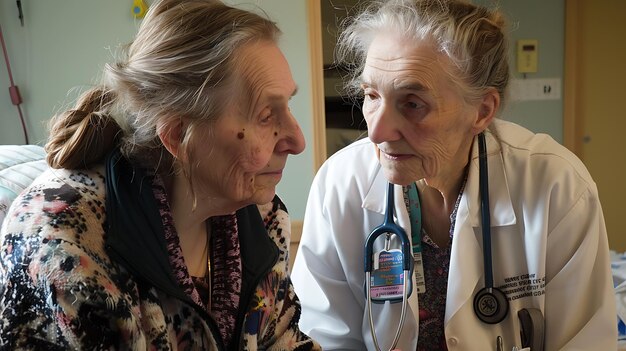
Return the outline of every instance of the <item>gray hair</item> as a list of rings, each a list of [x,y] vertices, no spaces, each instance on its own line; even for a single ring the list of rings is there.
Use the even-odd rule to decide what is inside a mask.
[[[346,89],[349,94],[356,95],[360,93],[359,84],[369,46],[377,33],[384,32],[391,32],[412,40],[431,40],[440,52],[448,57],[456,69],[450,76],[469,102],[480,99],[488,88],[494,88],[499,92],[502,107],[506,99],[509,78],[508,49],[508,40],[504,34],[505,19],[503,15],[499,12],[458,0],[383,0],[372,2],[357,15],[347,20],[340,35],[336,49],[337,64],[348,69],[349,73]]]
[[[152,5],[143,20],[134,41],[127,47],[119,62],[105,66],[104,84],[88,91],[81,96],[74,108],[53,118],[47,148],[49,165],[58,168],[81,168],[100,161],[107,152],[118,145],[124,155],[149,169],[171,169],[173,161],[158,138],[157,122],[185,118],[191,121],[182,136],[182,146],[186,153],[198,124],[214,121],[233,98],[228,95],[235,83],[233,77],[240,64],[236,52],[248,43],[262,41],[276,42],[280,32],[275,23],[259,15],[226,5],[218,0],[161,0]],[[190,181],[191,161],[184,171]]]

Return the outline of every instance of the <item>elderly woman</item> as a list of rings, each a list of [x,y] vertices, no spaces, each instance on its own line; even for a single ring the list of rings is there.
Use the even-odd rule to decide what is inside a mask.
[[[303,135],[287,104],[297,90],[285,58],[277,46],[279,31],[272,21],[214,0],[164,0],[152,5],[123,61],[105,67],[105,84],[84,93],[74,108],[54,118],[47,147],[49,165],[54,168],[41,176],[14,201],[2,229],[0,255],[0,349],[266,350],[314,350],[320,347],[297,329],[300,307],[287,273],[290,226],[285,206],[274,193],[289,155],[304,151]]]
[[[325,350],[371,350],[393,346],[403,306],[390,300],[402,300],[404,275],[378,282],[377,269],[404,273],[389,260],[410,257],[412,292],[408,300],[408,312],[396,346],[402,350],[506,350],[530,346],[532,350],[614,350],[616,346],[616,319],[606,231],[596,185],[582,163],[570,152],[546,135],[535,134],[517,125],[496,118],[504,103],[509,74],[503,15],[463,1],[425,0],[378,0],[352,20],[339,38],[338,61],[355,70],[350,87],[364,96],[363,111],[370,137],[352,144],[330,158],[316,176],[308,199],[302,239],[293,271],[293,281],[303,305],[302,329],[320,342]],[[392,236],[386,248],[378,240],[369,256],[363,257],[367,236],[385,220],[388,182],[394,184],[396,222],[405,230],[410,246],[399,256],[396,249],[400,235]],[[372,329],[364,285],[369,285],[378,303],[371,306]],[[370,285],[365,283],[364,263],[372,262]]]

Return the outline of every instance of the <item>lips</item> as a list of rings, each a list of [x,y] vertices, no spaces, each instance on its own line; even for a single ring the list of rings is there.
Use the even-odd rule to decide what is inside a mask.
[[[393,161],[399,161],[407,159],[411,157],[413,156],[409,154],[397,153],[391,153],[393,152],[388,153],[384,151],[380,150],[380,154],[386,159]]]
[[[272,171],[268,171],[260,173],[260,175],[280,176],[282,176],[283,170],[284,169],[280,169],[278,170]]]

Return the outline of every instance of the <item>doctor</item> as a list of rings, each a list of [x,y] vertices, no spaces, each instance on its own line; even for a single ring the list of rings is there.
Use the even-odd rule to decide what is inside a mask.
[[[393,0],[376,2],[351,21],[339,39],[338,61],[355,68],[348,88],[364,97],[363,110],[370,138],[358,141],[332,156],[317,173],[308,199],[303,235],[291,278],[304,307],[300,327],[327,350],[374,350],[364,292],[364,244],[369,233],[384,221],[387,182],[395,183],[395,220],[406,231],[423,264],[415,262],[413,284],[408,313],[397,348],[401,350],[495,350],[500,338],[503,351],[522,346],[519,311],[526,309],[539,312],[544,350],[615,350],[617,340],[615,308],[605,225],[596,185],[579,159],[547,135],[535,134],[515,124],[496,119],[504,104],[509,76],[504,20],[500,13],[460,1],[422,0]],[[402,303],[386,303],[372,305],[374,325],[380,346],[385,349],[391,345],[399,320]],[[478,318],[474,305],[475,297],[491,279],[509,307],[501,319],[487,323]],[[484,242],[481,209],[478,139],[481,132],[485,138],[489,205],[486,214],[492,238]],[[492,257],[493,269],[486,269],[485,257]],[[409,194],[414,185],[417,190],[417,200]]]

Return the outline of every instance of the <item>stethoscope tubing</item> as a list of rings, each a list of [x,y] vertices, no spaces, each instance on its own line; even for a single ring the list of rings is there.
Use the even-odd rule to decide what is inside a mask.
[[[365,272],[372,272],[373,266],[372,258],[373,256],[373,244],[380,235],[391,233],[397,235],[401,241],[401,248],[403,255],[403,261],[402,263],[404,271],[410,271],[411,268],[412,258],[411,244],[405,231],[395,223],[393,218],[394,212],[394,184],[389,182],[387,193],[387,206],[385,212],[385,218],[383,223],[371,232],[366,241],[364,261]]]
[[[387,192],[387,204],[384,222],[372,231],[366,241],[364,263],[366,278],[366,299],[370,328],[371,333],[376,350],[380,351],[381,349],[378,342],[373,321],[371,290],[371,274],[373,267],[373,247],[374,243],[379,236],[383,234],[394,234],[400,237],[402,254],[403,280],[402,306],[400,320],[391,346],[389,350],[395,349],[400,337],[403,327],[406,315],[408,302],[409,279],[412,279],[411,275],[412,253],[411,244],[407,234],[401,227],[396,224],[393,218],[394,212],[394,184],[389,182]]]
[[[506,318],[509,308],[509,304],[505,293],[499,289],[494,287],[493,280],[492,248],[491,235],[489,195],[486,144],[484,132],[478,135],[479,161],[479,184],[482,232],[483,248],[484,274],[485,286],[475,294],[473,306],[476,316],[483,322],[489,324],[495,324],[499,323]]]
[[[388,350],[391,351],[396,347],[399,341],[401,333],[406,317],[407,308],[408,302],[408,279],[410,279],[410,272],[404,269],[403,276],[403,290],[402,307],[401,312],[400,319],[392,344]],[[366,286],[367,298],[367,304],[370,329],[374,345],[377,351],[381,351],[377,338],[374,325],[373,318],[372,304],[371,295],[371,273],[366,271],[367,288]]]
[[[484,135],[482,133],[478,136],[479,156],[479,191],[481,195],[481,214],[483,247],[484,255],[483,253],[485,280],[485,288],[492,289],[493,287],[493,274],[492,261],[490,213],[488,181],[488,168],[486,150],[486,143]]]

